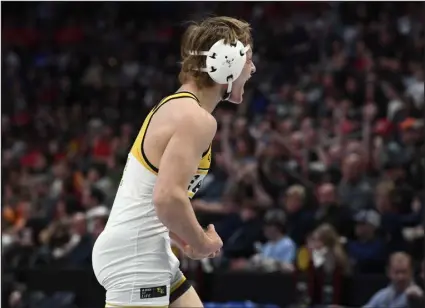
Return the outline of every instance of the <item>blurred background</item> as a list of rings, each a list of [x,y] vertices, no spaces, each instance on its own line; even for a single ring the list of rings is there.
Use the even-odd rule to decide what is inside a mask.
[[[2,111],[1,128],[2,148],[1,199],[2,221],[2,307],[83,308],[104,307],[104,291],[97,283],[91,270],[91,248],[107,220],[130,146],[145,116],[157,101],[178,89],[179,43],[186,21],[212,14],[243,18],[252,24],[254,39],[254,61],[258,70],[246,87],[243,105],[238,106],[222,103],[214,113],[220,127],[213,144],[213,167],[193,204],[201,224],[214,223],[224,242],[223,253],[218,259],[201,262],[188,261],[176,250],[184,271],[209,307],[306,307],[334,305],[362,306],[381,288],[395,288],[400,294],[372,307],[423,307],[423,291],[416,286],[423,281],[425,147],[424,142],[424,11],[422,3],[308,2],[149,2],[145,3],[97,2],[4,2],[2,6]]]

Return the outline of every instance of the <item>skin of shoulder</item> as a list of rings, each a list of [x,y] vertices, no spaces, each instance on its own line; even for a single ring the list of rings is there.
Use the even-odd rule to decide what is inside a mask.
[[[203,148],[202,154],[207,149],[213,138],[216,132],[217,127],[217,123],[214,117],[196,103],[196,101],[190,98],[180,98],[166,104],[157,111],[151,121],[145,137],[144,146],[144,151],[148,157],[155,166],[159,166],[163,155],[165,151],[169,146],[172,139],[175,140],[177,136],[181,143],[185,143],[186,146],[195,147],[199,146]]]
[[[167,113],[171,115],[170,120],[174,127],[172,128],[175,132],[183,130],[187,133],[203,143],[208,147],[214,137],[217,130],[217,124],[216,120],[212,115],[195,103],[193,99],[189,98],[182,98],[177,100],[173,104],[169,104]]]
[[[197,127],[200,131],[200,133],[205,134],[210,137],[208,144],[212,141],[217,129],[217,123],[214,117],[209,113],[202,108],[199,108],[199,106],[191,105],[190,108],[185,109],[181,114],[180,122],[179,125],[187,125],[193,128]]]

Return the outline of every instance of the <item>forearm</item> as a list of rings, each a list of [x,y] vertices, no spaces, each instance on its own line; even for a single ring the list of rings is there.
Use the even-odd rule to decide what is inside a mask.
[[[206,236],[204,231],[197,220],[196,216],[189,199],[187,196],[177,196],[177,194],[173,197],[168,197],[167,200],[158,200],[155,204],[158,217],[161,221],[170,231],[176,235],[186,243],[193,247],[202,247],[206,241]]]
[[[322,146],[318,146],[316,150],[318,157],[319,157],[319,161],[323,163],[326,167],[329,167],[330,163],[329,161],[329,157],[325,151],[324,150]]]
[[[169,234],[171,241],[172,239],[172,244],[176,245],[179,249],[183,250],[184,249],[185,243],[174,233],[170,231],[169,230]]]
[[[273,201],[269,195],[266,192],[262,186],[258,181],[254,186],[254,194],[256,199],[261,206],[267,207],[272,205]]]

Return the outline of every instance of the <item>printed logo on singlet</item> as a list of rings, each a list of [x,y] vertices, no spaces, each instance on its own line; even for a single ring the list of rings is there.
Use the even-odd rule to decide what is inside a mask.
[[[167,294],[167,287],[165,286],[158,286],[160,287],[142,288],[140,290],[140,299],[156,298],[166,296]]]
[[[202,184],[203,179],[205,178],[205,174],[198,174],[194,176],[188,187],[188,195],[190,198],[194,196],[200,188]]]

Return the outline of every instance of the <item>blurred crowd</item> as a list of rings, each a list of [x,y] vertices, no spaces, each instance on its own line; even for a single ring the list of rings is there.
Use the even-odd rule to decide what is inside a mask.
[[[2,268],[90,267],[92,244],[105,225],[131,144],[146,114],[162,98],[178,89],[179,45],[185,21],[212,14],[244,18],[252,24],[254,39],[254,60],[258,71],[246,87],[244,103],[239,106],[222,103],[214,113],[220,127],[213,144],[213,166],[193,204],[202,224],[214,223],[224,242],[223,256],[204,267],[239,270],[292,271],[307,261],[319,266],[331,259],[345,273],[384,273],[389,254],[403,251],[412,257],[413,268],[417,269],[423,257],[425,196],[424,71],[422,64],[425,40],[420,3],[315,3],[198,2],[96,3],[63,2],[9,3],[2,5],[2,182]]]

